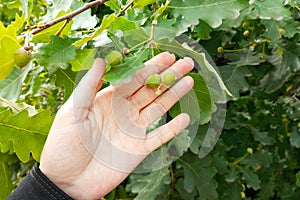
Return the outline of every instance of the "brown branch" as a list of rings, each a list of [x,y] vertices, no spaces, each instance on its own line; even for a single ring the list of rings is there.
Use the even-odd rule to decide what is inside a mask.
[[[76,10],[75,10],[70,13],[58,18],[46,23],[40,27],[37,28],[30,33],[34,35],[52,26],[65,20],[66,20],[70,21],[72,18],[85,11],[95,6],[104,4],[104,3],[109,0],[95,0],[95,1],[88,3],[81,7]]]

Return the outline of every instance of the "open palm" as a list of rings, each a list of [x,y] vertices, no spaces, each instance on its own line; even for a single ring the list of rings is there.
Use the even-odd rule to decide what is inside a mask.
[[[102,84],[102,77],[105,71],[105,62],[101,59],[96,59],[93,67],[82,79],[71,96],[58,112],[51,129],[42,154],[40,168],[45,175],[70,196],[76,199],[98,199],[106,194],[122,182],[137,165],[150,153],[171,139],[189,125],[189,118],[187,114],[181,114],[168,123],[146,134],[146,128],[162,116],[183,96],[194,87],[192,77],[182,77],[193,68],[193,61],[188,58],[181,59],[175,62],[175,56],[166,52],[158,55],[145,63],[145,67],[139,71],[131,82],[116,87],[110,86],[98,92]],[[156,90],[143,85],[149,75],[156,73],[163,74],[168,72],[175,73],[179,81],[170,88],[162,87],[163,93],[159,95],[155,94]]]

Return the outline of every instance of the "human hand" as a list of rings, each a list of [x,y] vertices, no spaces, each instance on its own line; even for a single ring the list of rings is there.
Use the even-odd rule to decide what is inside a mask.
[[[99,199],[120,184],[139,163],[150,153],[174,137],[189,125],[189,118],[188,114],[181,114],[166,124],[146,134],[146,128],[162,116],[182,97],[193,88],[193,80],[190,76],[182,77],[192,69],[194,64],[191,58],[180,59],[175,63],[175,56],[166,52],[158,55],[145,63],[145,67],[137,72],[133,80],[126,84],[122,84],[116,87],[110,86],[98,92],[103,82],[102,77],[105,72],[105,62],[101,59],[96,59],[92,68],[82,79],[71,96],[58,112],[52,126],[42,153],[40,164],[41,171],[54,183],[70,196],[76,199]],[[155,94],[156,90],[143,85],[149,75],[156,73],[162,74],[169,71],[175,74],[180,80],[170,88],[161,88],[164,92],[159,96]]]

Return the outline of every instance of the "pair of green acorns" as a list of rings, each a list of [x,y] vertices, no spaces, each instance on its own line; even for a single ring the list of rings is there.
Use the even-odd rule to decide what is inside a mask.
[[[177,78],[175,74],[173,73],[166,73],[162,75],[162,76],[158,74],[153,74],[148,77],[145,82],[145,85],[151,88],[157,88],[156,92],[154,92],[158,95],[159,95],[163,92],[160,89],[163,84],[167,86],[171,86],[172,85],[176,82]]]

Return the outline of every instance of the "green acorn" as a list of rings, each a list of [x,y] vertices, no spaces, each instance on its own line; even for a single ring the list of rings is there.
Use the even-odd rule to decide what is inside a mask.
[[[159,86],[161,83],[161,78],[159,74],[154,74],[150,75],[147,79],[146,78],[145,85],[151,88],[155,88],[159,87]]]
[[[32,58],[32,57],[29,51],[27,51],[23,48],[20,48],[16,50],[14,54],[14,61],[16,65],[20,68],[22,68],[26,66],[30,61]]]
[[[123,59],[123,57],[121,53],[117,51],[111,51],[105,58],[106,63],[109,65],[113,67],[121,63]]]
[[[170,86],[174,84],[176,82],[177,78],[175,74],[171,73],[165,73],[163,76],[163,83],[168,86]]]

